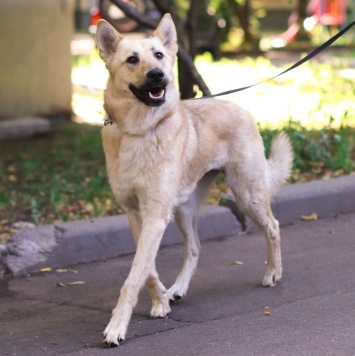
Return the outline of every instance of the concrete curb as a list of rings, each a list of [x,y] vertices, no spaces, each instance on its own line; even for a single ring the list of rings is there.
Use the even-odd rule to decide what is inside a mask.
[[[106,259],[134,252],[135,249],[126,214],[83,221],[77,221],[52,225],[47,225],[19,230],[13,234],[7,244],[0,249],[0,278],[7,274],[17,276],[35,272],[44,267],[56,268],[80,263]],[[343,213],[355,210],[355,175],[304,183],[285,186],[279,194],[272,200],[272,205],[275,216],[282,225],[297,221],[301,215],[307,215],[316,212],[320,218],[333,213]],[[231,236],[241,231],[241,227],[235,216],[229,208],[218,206],[202,206],[198,228],[201,241],[221,237]],[[181,235],[174,222],[170,222],[162,241],[162,246],[182,242]]]
[[[16,276],[37,272],[44,267],[56,268],[86,262],[101,260],[131,253],[135,251],[135,247],[126,214],[89,220],[76,221],[54,225],[45,225],[33,228],[25,228],[14,233],[5,246],[5,252],[3,251],[3,275],[7,273]],[[200,211],[199,232],[203,240],[232,235],[240,230],[237,221],[229,209],[216,206],[202,206]],[[175,223],[171,222],[166,229],[161,245],[167,245],[182,242],[182,237]]]
[[[24,138],[34,136],[34,135],[45,134],[49,132],[51,128],[51,125],[49,120],[45,118],[37,117],[23,117],[4,121],[0,121],[0,141],[2,141],[17,138]]]

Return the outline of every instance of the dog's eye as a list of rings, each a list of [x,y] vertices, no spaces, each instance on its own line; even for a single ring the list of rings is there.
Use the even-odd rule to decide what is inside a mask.
[[[155,52],[155,57],[160,60],[161,59],[164,57],[164,54],[160,52]]]
[[[129,58],[128,56],[127,63],[132,64],[137,64],[139,62],[139,58],[136,56],[130,56]]]

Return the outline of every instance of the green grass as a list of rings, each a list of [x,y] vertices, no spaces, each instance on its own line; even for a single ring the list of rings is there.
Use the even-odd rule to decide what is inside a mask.
[[[7,225],[20,220],[31,221],[37,224],[51,223],[57,220],[66,221],[76,219],[82,219],[109,214],[115,214],[122,211],[112,197],[107,182],[104,158],[101,142],[100,128],[95,126],[82,125],[71,123],[63,125],[55,126],[53,130],[49,135],[23,140],[24,139],[0,143],[0,224]]]
[[[100,127],[70,123],[55,126],[50,135],[28,139],[0,143],[0,231],[18,220],[30,221],[36,224],[52,223],[56,221],[65,221],[117,214],[122,212],[112,195],[107,180],[105,164],[101,141]],[[355,129],[345,124],[338,129],[332,128],[332,120],[321,130],[308,130],[298,122],[290,119],[284,129],[291,138],[295,153],[293,172],[289,182],[305,181],[349,173],[353,171],[355,158]],[[216,181],[207,200],[211,203],[217,203],[222,195],[229,191],[221,175]],[[261,133],[265,143],[266,150],[268,153],[272,137],[280,130],[276,129],[261,128]]]
[[[311,179],[332,175],[346,174],[352,172],[354,168],[355,150],[354,134],[355,132],[354,128],[346,124],[342,124],[338,129],[332,127],[333,118],[331,117],[328,125],[319,130],[308,130],[298,122],[291,119],[283,129],[289,136],[292,142],[294,153],[293,174],[290,180],[295,182],[300,181],[299,174],[309,175]],[[278,130],[273,130],[263,128],[262,133],[267,153],[269,150],[272,138]],[[346,117],[342,120],[346,123]],[[303,179],[309,180],[303,176]]]
[[[288,183],[305,182],[318,179],[327,179],[338,176],[348,174],[353,174],[355,165],[355,128],[344,123],[340,128],[333,128],[333,119],[330,118],[328,124],[319,130],[305,128],[301,123],[290,118],[288,122],[284,123],[282,130],[288,134],[292,143],[294,154],[292,173]],[[225,193],[231,194],[223,176],[221,175],[216,179],[211,188],[211,193],[207,198],[207,202],[213,204],[217,204]],[[281,129],[260,127],[260,132],[263,139],[267,157],[269,153],[272,139]],[[342,121],[346,122],[346,118]]]

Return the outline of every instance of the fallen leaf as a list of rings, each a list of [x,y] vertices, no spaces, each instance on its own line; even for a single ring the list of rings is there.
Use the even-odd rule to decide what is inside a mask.
[[[40,268],[40,272],[44,273],[52,271],[52,268],[48,267],[46,267],[41,269]]]
[[[76,281],[74,282],[69,282],[65,283],[63,282],[59,282],[58,281],[57,286],[64,287],[72,286],[77,285],[81,285],[85,283],[84,281]]]
[[[232,262],[231,265],[242,265],[245,263],[241,261],[234,261],[236,262]]]
[[[336,177],[344,174],[344,170],[342,169],[340,169],[336,171],[335,170],[334,175]]]
[[[268,311],[264,311],[264,315],[269,316],[271,316],[271,313]]]
[[[36,225],[32,223],[23,221],[20,221],[13,223],[12,226],[14,229],[18,229],[31,228],[35,227]]]
[[[0,231],[0,244],[2,244],[6,243],[9,238],[10,238],[11,234],[9,233],[1,233]]]
[[[108,211],[112,209],[112,201],[110,199],[106,199],[104,204],[106,212],[107,211]]]
[[[12,174],[8,176],[8,181],[13,182],[11,183],[16,183],[18,179],[15,175]]]
[[[86,212],[90,212],[94,211],[94,205],[91,203],[87,203],[84,208]]]
[[[315,212],[307,216],[304,216],[304,215],[299,218],[303,221],[306,221],[317,220],[318,216],[319,215]]]
[[[74,273],[76,273],[74,274],[78,273],[78,271],[73,269],[67,268],[69,269],[56,269],[56,272],[61,273],[67,272]]]

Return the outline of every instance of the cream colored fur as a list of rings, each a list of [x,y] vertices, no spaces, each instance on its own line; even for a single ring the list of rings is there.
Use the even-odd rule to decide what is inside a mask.
[[[137,302],[140,289],[146,283],[152,299],[151,317],[165,317],[170,311],[169,300],[177,300],[185,295],[197,265],[200,248],[197,230],[199,204],[218,171],[223,171],[241,209],[261,228],[267,239],[268,257],[265,275],[263,281],[263,286],[274,286],[281,279],[282,271],[279,226],[270,209],[270,197],[289,176],[292,160],[292,152],[290,142],[285,134],[280,134],[274,139],[269,160],[265,159],[263,143],[256,124],[248,112],[236,105],[226,101],[210,99],[180,101],[175,84],[173,71],[177,49],[175,28],[170,15],[165,15],[151,38],[140,40],[128,41],[119,34],[105,21],[100,21],[97,33],[97,41],[101,57],[105,63],[110,75],[104,97],[105,101],[104,108],[114,124],[105,126],[102,131],[103,142],[110,185],[115,196],[127,213],[137,248],[131,270],[123,286],[111,319],[103,334],[105,343],[113,346],[125,338],[132,311]],[[173,215],[183,235],[185,248],[185,258],[182,269],[173,286],[167,291],[160,281],[155,268],[155,258],[165,229]],[[138,87],[144,84],[148,72],[154,69],[161,69],[168,81],[165,93],[165,101],[161,106],[152,107],[137,99],[129,88],[130,83]],[[138,63],[130,63],[130,56],[138,57]],[[162,53],[164,58],[157,58],[156,52]]]

